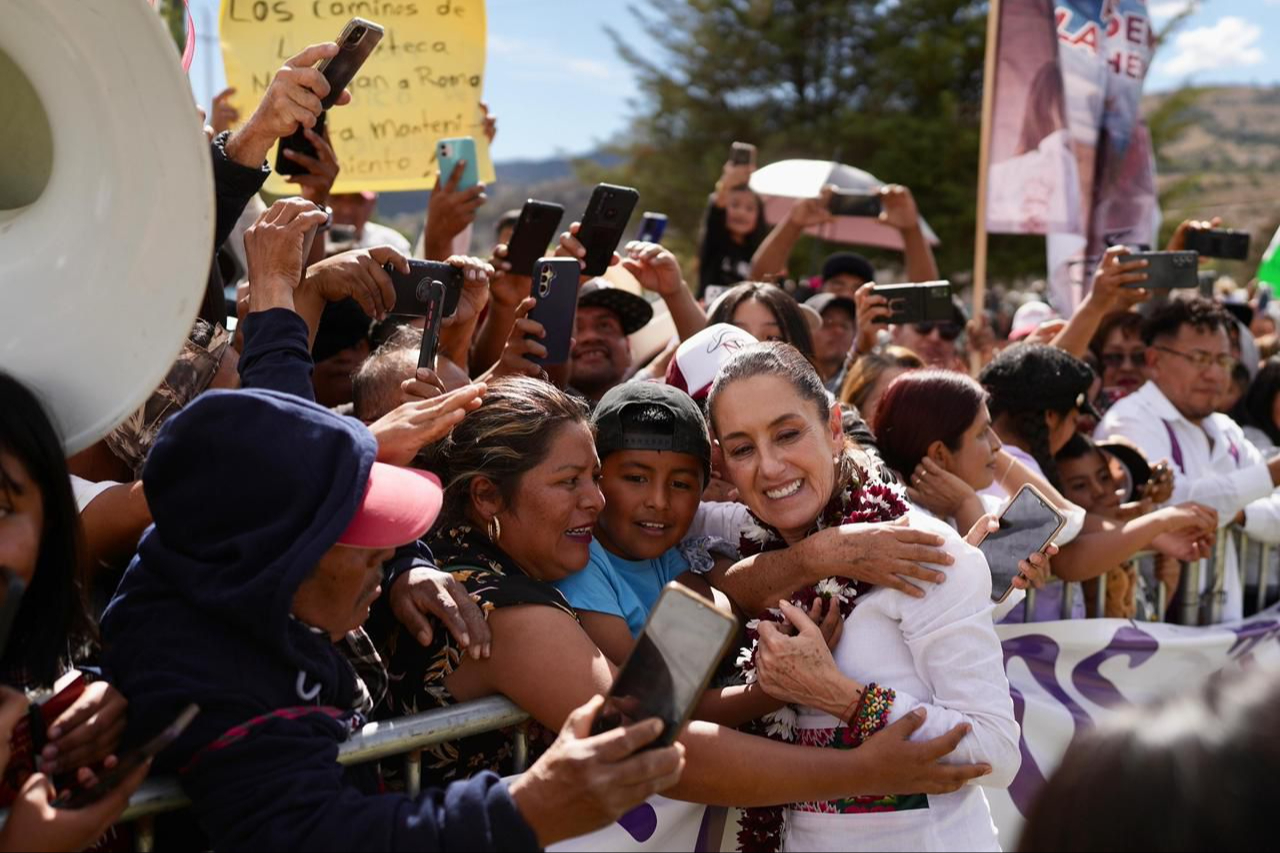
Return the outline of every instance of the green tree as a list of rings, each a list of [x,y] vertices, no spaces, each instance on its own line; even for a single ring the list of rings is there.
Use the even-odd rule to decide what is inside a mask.
[[[665,211],[671,219],[671,244],[685,259],[692,256],[706,198],[734,139],[758,144],[762,163],[796,156],[836,160],[868,170],[883,180],[910,186],[924,215],[941,238],[937,256],[944,275],[971,268],[987,3],[979,0],[741,0],[650,0],[629,8],[634,21],[657,46],[656,52],[639,53],[622,29],[610,33],[623,59],[634,67],[643,92],[631,132],[612,149],[623,157],[623,165],[611,170],[585,170],[584,177],[607,178],[640,188],[645,208]],[[993,250],[993,274],[1015,274],[1043,267],[1043,241],[1029,238],[999,239]],[[826,247],[800,247],[796,272],[810,272]]]

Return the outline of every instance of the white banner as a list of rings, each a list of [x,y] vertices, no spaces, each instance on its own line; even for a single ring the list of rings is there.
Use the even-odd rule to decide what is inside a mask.
[[[1017,717],[1022,727],[1020,771],[1007,791],[986,790],[1005,851],[1016,849],[1024,814],[1074,736],[1119,707],[1173,693],[1198,689],[1207,677],[1231,664],[1255,659],[1280,661],[1280,609],[1279,605],[1241,622],[1208,627],[1191,627],[1120,620],[1091,619],[998,626]],[[632,812],[610,828],[549,848],[553,851],[736,851],[736,821],[726,821],[726,809],[698,807],[657,797]]]

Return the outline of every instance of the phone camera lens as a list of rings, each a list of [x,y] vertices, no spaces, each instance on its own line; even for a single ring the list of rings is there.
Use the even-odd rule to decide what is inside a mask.
[[[367,28],[363,26],[360,26],[353,30],[351,35],[347,43],[349,46],[353,46],[363,38],[367,32]]]

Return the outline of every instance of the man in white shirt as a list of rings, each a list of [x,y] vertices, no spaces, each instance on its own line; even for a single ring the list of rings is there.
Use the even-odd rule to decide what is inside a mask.
[[[1215,403],[1229,379],[1233,364],[1226,327],[1231,320],[1224,310],[1207,299],[1173,300],[1156,310],[1142,326],[1148,381],[1136,392],[1114,404],[1094,433],[1098,440],[1120,435],[1136,443],[1150,460],[1169,460],[1174,472],[1174,489],[1170,505],[1192,500],[1217,510],[1221,525],[1242,524],[1247,535],[1270,538],[1276,535],[1280,522],[1272,496],[1280,482],[1280,458],[1269,462],[1246,440],[1240,427],[1226,415],[1214,412]],[[1225,547],[1222,616],[1225,621],[1243,616],[1243,597],[1234,545],[1228,537]],[[1201,577],[1202,591],[1212,579]]]

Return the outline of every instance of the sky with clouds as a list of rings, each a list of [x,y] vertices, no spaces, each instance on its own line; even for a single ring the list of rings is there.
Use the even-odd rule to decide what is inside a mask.
[[[499,120],[500,131],[494,154],[499,160],[536,159],[555,155],[581,153],[626,130],[630,106],[638,91],[631,69],[618,56],[603,27],[611,25],[642,50],[650,44],[634,27],[623,0],[486,0],[489,31],[486,98]],[[1200,0],[1195,13],[1159,52],[1148,77],[1147,90],[1170,89],[1185,83],[1280,84],[1280,49],[1267,51],[1266,44],[1280,45],[1280,0]],[[206,106],[224,82],[215,36],[219,0],[189,0],[200,36],[191,77],[197,100]],[[1157,27],[1166,22],[1192,0],[1148,0]]]

